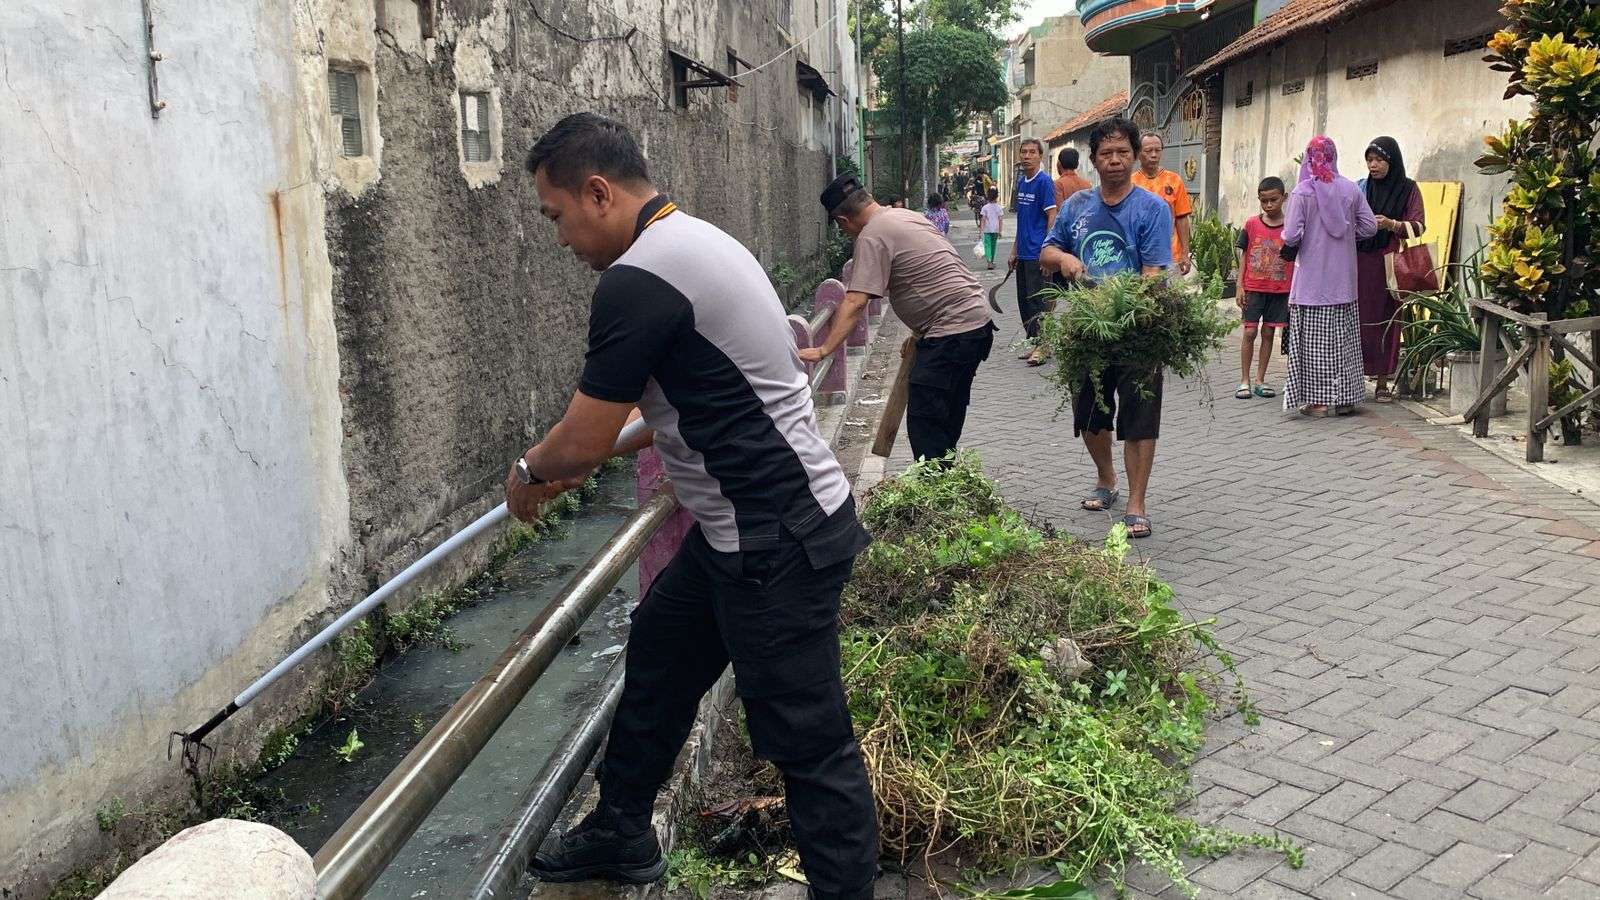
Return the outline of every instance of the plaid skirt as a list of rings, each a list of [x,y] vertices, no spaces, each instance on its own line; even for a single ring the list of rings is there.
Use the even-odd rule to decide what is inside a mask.
[[[1345,304],[1326,306],[1291,305],[1289,326],[1285,335],[1288,346],[1288,376],[1284,393],[1284,409],[1292,411],[1306,405],[1354,405],[1366,399],[1359,313],[1355,301]]]

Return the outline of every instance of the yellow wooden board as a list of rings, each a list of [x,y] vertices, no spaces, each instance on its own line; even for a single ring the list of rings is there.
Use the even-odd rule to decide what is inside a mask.
[[[1419,181],[1418,186],[1424,200],[1426,229],[1420,237],[1408,243],[1408,247],[1428,244],[1436,266],[1444,266],[1452,260],[1457,222],[1460,214],[1463,185],[1459,182],[1439,182]]]

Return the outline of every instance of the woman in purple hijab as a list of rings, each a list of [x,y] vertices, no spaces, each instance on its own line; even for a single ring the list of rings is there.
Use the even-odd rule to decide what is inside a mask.
[[[1284,397],[1285,407],[1313,417],[1349,414],[1366,396],[1357,299],[1357,242],[1377,233],[1377,222],[1360,188],[1337,172],[1337,148],[1327,136],[1317,136],[1307,146],[1297,184],[1290,196],[1282,240],[1297,249],[1295,276],[1290,291],[1289,370]]]

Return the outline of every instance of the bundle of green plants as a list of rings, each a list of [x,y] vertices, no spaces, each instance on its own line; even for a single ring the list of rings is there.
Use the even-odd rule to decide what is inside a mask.
[[[1247,835],[1201,824],[1178,812],[1190,793],[1185,765],[1202,744],[1206,720],[1225,705],[1254,719],[1230,657],[1217,646],[1207,622],[1189,622],[1175,609],[1172,589],[1145,566],[1127,560],[1127,536],[1119,526],[1104,545],[1081,543],[1030,523],[1003,501],[974,454],[964,454],[950,463],[920,463],[871,492],[862,515],[877,541],[859,560],[843,605],[843,665],[852,714],[878,802],[882,847],[903,861],[950,851],[965,867],[1000,872],[1025,863],[1048,861],[1068,880],[1100,875],[1119,883],[1124,867],[1138,860],[1165,872],[1185,893],[1195,893],[1184,874],[1183,855],[1221,855],[1247,844],[1283,852],[1298,866],[1299,850],[1278,835]]]
[[[1207,283],[1214,280],[1227,281],[1234,271],[1237,228],[1224,222],[1215,214],[1211,212],[1194,223],[1191,236],[1191,247],[1195,267]]]
[[[1164,369],[1186,378],[1198,372],[1223,346],[1224,338],[1238,326],[1237,313],[1220,307],[1220,284],[1213,280],[1198,291],[1163,277],[1146,278],[1132,273],[1113,276],[1090,287],[1049,287],[1042,293],[1056,304],[1056,312],[1043,318],[1040,339],[1058,362],[1050,376],[1061,392],[1063,407],[1069,404],[1087,380],[1099,399],[1104,371],[1113,363],[1131,372],[1154,372]]]

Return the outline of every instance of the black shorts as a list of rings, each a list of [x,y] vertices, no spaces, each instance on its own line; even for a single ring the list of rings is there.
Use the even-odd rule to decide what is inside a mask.
[[[1081,385],[1074,402],[1074,435],[1103,432],[1115,426],[1117,439],[1124,441],[1158,439],[1159,433],[1163,386],[1162,371],[1140,376],[1112,365],[1102,373],[1102,382],[1099,398],[1104,404],[1097,403],[1092,382],[1087,380]]]
[[[1258,322],[1267,327],[1286,328],[1288,323],[1289,294],[1249,292],[1245,293],[1246,303],[1241,317],[1246,327],[1255,326]]]

